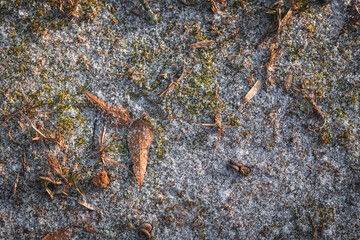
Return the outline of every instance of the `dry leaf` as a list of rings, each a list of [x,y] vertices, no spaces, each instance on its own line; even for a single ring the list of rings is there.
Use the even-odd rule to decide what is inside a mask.
[[[94,106],[102,111],[107,115],[110,117],[112,127],[126,126],[130,124],[131,120],[129,115],[129,111],[127,109],[119,107],[109,105],[109,104],[97,98],[89,93],[85,92],[84,93]]]
[[[130,154],[131,160],[133,164],[133,170],[139,185],[140,189],[143,181],[146,170],[148,159],[149,150],[154,137],[154,130],[153,126],[140,119],[136,119],[132,125],[127,136],[127,138]]]
[[[210,40],[204,40],[199,42],[198,42],[194,44],[192,44],[188,47],[191,48],[200,48],[212,46],[215,42],[216,41]]]
[[[94,178],[91,180],[92,184],[98,187],[104,188],[108,188],[107,187],[110,182],[110,178],[109,180],[108,174],[105,170],[101,170],[103,171],[98,172]]]
[[[74,236],[75,232],[74,229],[70,228],[71,227],[65,227],[67,228],[58,229],[51,232],[46,235],[42,240],[66,240],[70,239]]]
[[[90,210],[94,210],[96,209],[87,203],[83,201],[78,201],[78,203]]]
[[[257,92],[261,85],[261,80],[258,80],[248,93],[247,93],[242,102],[245,103],[252,99]]]

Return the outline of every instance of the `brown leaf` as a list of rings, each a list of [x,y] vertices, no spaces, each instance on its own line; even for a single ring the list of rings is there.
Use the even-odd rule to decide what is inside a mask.
[[[210,40],[204,40],[199,42],[198,42],[194,44],[192,44],[188,47],[191,48],[200,48],[212,46],[215,42],[216,41]]]
[[[140,189],[143,181],[146,170],[148,159],[149,150],[154,137],[154,130],[153,126],[140,119],[136,119],[132,125],[127,136],[127,138],[130,154],[131,160],[133,164],[133,170],[139,185]]]
[[[74,229],[70,228],[71,227],[65,227],[67,228],[58,229],[51,232],[46,235],[42,240],[66,240],[70,239],[74,236],[75,232]]]
[[[97,98],[91,94],[86,92],[84,92],[84,93],[94,106],[103,112],[110,117],[112,123],[112,127],[126,126],[130,124],[131,120],[129,115],[129,111],[127,109],[119,107],[109,105],[108,103],[101,100]]]
[[[105,170],[101,170],[103,171],[98,172],[94,178],[92,179],[91,183],[96,186],[99,187],[103,188],[107,188],[107,187],[110,182],[110,178],[109,180],[108,174]]]
[[[261,85],[261,80],[258,80],[248,93],[247,93],[242,102],[245,103],[252,99],[257,92]]]

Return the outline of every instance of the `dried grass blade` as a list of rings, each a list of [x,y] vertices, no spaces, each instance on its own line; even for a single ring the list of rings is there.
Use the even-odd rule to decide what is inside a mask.
[[[44,138],[46,138],[48,137],[44,135],[31,121],[29,121],[32,128]]]
[[[81,194],[84,199],[87,199],[83,192],[80,190],[76,182],[77,181],[73,181],[75,187],[77,191]]]
[[[50,165],[55,172],[62,176],[63,174],[62,169],[60,164],[55,156],[52,151],[49,151],[48,154],[48,160]]]
[[[46,186],[45,191],[46,189],[46,191],[49,195],[52,200],[53,200],[54,196],[51,190]]]
[[[178,84],[183,77],[186,71],[186,62],[185,57],[183,63],[183,68],[182,72],[180,76],[175,82],[171,82],[167,89],[162,93],[159,95],[161,96],[165,94],[170,94],[172,90],[173,90],[176,85],[177,84]]]
[[[132,174],[134,173],[130,171],[127,167],[120,163],[108,157],[103,158],[105,159],[105,160],[118,165],[122,167],[128,171],[128,172]]]
[[[246,95],[243,100],[242,103],[245,103],[251,100],[255,95],[259,89],[261,85],[262,80],[258,80]]]
[[[49,182],[56,185],[61,185],[62,183],[62,181],[57,181],[53,179],[48,177],[40,176],[39,178],[41,179]]]

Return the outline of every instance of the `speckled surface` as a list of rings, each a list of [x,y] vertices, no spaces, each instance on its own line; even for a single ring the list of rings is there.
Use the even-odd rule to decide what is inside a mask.
[[[266,86],[266,66],[269,56],[270,38],[257,48],[257,43],[271,24],[272,16],[265,13],[276,1],[227,1],[227,9],[221,8],[223,15],[214,15],[208,1],[191,0],[188,7],[179,1],[148,1],[153,11],[159,15],[160,23],[150,24],[137,1],[82,1],[78,19],[69,17],[61,24],[64,15],[55,4],[44,1],[20,1],[0,0],[0,125],[0,217],[0,239],[40,239],[53,230],[70,227],[75,231],[72,239],[138,239],[137,228],[144,222],[152,222],[154,239],[314,239],[313,220],[319,239],[360,239],[360,189],[359,142],[360,56],[360,28],[355,26],[338,38],[341,28],[349,18],[348,1],[334,0],[325,7],[311,0],[307,11],[293,15],[278,40],[281,52],[273,67],[274,85]],[[141,192],[133,174],[118,165],[98,163],[98,138],[106,126],[107,156],[132,169],[126,138],[130,126],[111,128],[101,112],[95,109],[83,94],[84,90],[108,103],[129,109],[132,120],[145,117],[155,128],[155,137],[150,149],[149,160]],[[46,152],[51,150],[61,160],[67,150],[67,161],[63,167],[68,177],[76,165],[80,168],[77,183],[86,199],[72,185],[67,195],[55,194],[52,200],[45,190],[43,181],[39,178],[47,173],[48,161]],[[39,135],[31,126],[30,122],[56,134],[58,126],[65,142],[63,148],[52,142],[31,140]],[[253,173],[248,178],[226,168],[230,158],[252,167]],[[107,171],[111,181],[107,189],[102,189],[92,185],[91,180],[102,168]],[[232,125],[224,129],[214,158],[212,157],[218,138],[218,128],[200,125],[214,122],[214,115],[221,111],[222,125]],[[324,122],[312,109],[310,101],[302,96],[313,92],[319,107],[327,120],[322,130],[310,131]],[[7,115],[29,104],[22,93],[27,95],[33,106],[42,103],[37,112],[18,113],[4,123]],[[244,97],[258,79],[264,81],[256,95],[248,103],[241,103]],[[213,46],[201,49],[191,49],[187,46],[204,39],[216,41]],[[159,96],[172,81],[176,81],[182,73],[185,58],[185,74],[171,93]],[[287,92],[284,86],[285,78],[290,75],[293,83]],[[84,201],[95,210],[79,205],[77,201]],[[14,141],[30,144],[19,145],[9,139],[9,132]],[[21,163],[25,152],[26,168]],[[13,186],[17,181],[16,194]]]

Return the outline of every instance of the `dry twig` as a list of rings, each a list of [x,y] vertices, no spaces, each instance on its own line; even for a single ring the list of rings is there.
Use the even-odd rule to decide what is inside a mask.
[[[171,82],[167,89],[160,94],[160,96],[164,95],[164,94],[168,95],[172,92],[175,87],[180,81],[183,78],[186,71],[186,64],[185,57],[183,63],[183,68],[182,72],[180,76],[175,82]]]
[[[198,124],[204,126],[217,127],[218,131],[218,140],[215,147],[212,157],[213,160],[215,156],[215,155],[221,139],[221,134],[226,131],[223,130],[226,128],[231,126],[227,125],[222,125],[222,121],[221,114],[222,110],[218,111],[216,111],[214,115],[214,119],[215,123],[211,124],[205,123]],[[217,86],[215,94],[218,100],[219,97],[218,92],[218,85],[217,83],[216,88]]]

